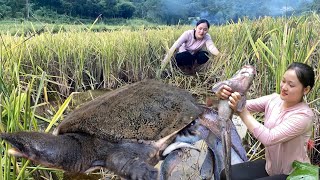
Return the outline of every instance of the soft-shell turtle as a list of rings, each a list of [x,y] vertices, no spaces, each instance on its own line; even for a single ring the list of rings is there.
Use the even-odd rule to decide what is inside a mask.
[[[164,158],[163,152],[166,151],[165,155],[180,147],[188,147],[188,143],[192,143],[202,138],[206,138],[208,131],[219,134],[219,127],[217,121],[217,113],[198,105],[196,101],[188,91],[154,80],[146,80],[140,82],[125,86],[97,98],[83,105],[68,115],[56,129],[54,135],[36,132],[22,132],[1,134],[1,137],[12,144],[13,148],[9,151],[14,156],[27,158],[46,166],[57,168],[72,172],[89,172],[97,168],[102,167],[106,168],[127,179],[158,179],[158,170],[154,168],[154,165]],[[232,146],[241,158],[244,151],[243,147]],[[186,142],[176,146],[172,145],[177,143],[177,141]],[[165,168],[161,171],[168,171]],[[234,141],[240,141],[239,138]]]
[[[24,157],[37,162],[46,166],[60,168],[67,171],[76,172],[89,172],[97,167],[105,167],[113,171],[120,176],[131,179],[153,179],[157,178],[157,170],[153,167],[161,158],[162,151],[170,144],[177,134],[177,133],[201,114],[202,110],[197,104],[194,98],[185,90],[165,84],[155,80],[147,80],[128,85],[101,96],[83,105],[68,115],[56,129],[54,135],[34,132],[21,132],[13,134],[3,134],[2,138],[8,140],[16,148],[11,151],[14,155]]]

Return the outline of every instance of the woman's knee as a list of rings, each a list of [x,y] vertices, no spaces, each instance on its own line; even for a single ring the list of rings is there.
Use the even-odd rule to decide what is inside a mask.
[[[209,53],[205,51],[201,51],[197,53],[197,62],[198,64],[202,64],[206,63],[209,59],[208,54]]]
[[[184,51],[186,52],[177,53],[175,57],[176,62],[178,66],[192,66],[195,60],[194,56],[189,52],[188,51]]]

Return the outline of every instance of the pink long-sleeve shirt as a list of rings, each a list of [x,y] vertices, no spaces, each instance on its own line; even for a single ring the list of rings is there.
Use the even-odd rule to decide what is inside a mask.
[[[189,51],[192,55],[193,54],[202,49],[205,47],[206,47],[208,51],[215,55],[217,54],[217,49],[214,44],[212,40],[210,35],[207,33],[204,37],[203,39],[199,40],[195,38],[195,30],[187,30],[179,37],[177,41],[173,44],[172,49],[176,49],[179,48],[179,52]]]
[[[248,100],[246,105],[249,111],[254,112],[265,112],[264,125],[260,124],[253,128],[253,135],[265,146],[266,170],[269,175],[282,174],[289,174],[292,170],[292,162],[295,160],[302,162],[311,162],[307,154],[307,143],[311,135],[313,122],[314,118],[314,114],[307,104],[303,102],[284,110],[280,110],[283,102],[279,94],[273,94],[250,100]]]
[[[211,54],[216,55],[220,54],[219,53],[219,51],[214,44],[211,38],[211,36],[207,33],[202,40],[201,38],[200,40],[195,38],[195,31],[194,29],[192,30],[188,30],[183,33],[175,42],[170,49],[168,53],[165,57],[163,61],[165,62],[169,60],[169,59],[176,49],[178,49],[178,52],[182,52],[187,51],[193,54],[199,51],[199,50],[203,50],[205,47]]]

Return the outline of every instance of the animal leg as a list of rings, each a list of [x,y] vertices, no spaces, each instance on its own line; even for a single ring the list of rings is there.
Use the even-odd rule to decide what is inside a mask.
[[[214,161],[213,165],[214,165],[213,169],[214,177],[215,180],[219,180],[220,178],[220,174],[223,168],[224,168],[223,157],[223,151],[221,139],[217,137],[214,133],[210,132],[205,140],[209,148],[213,153]]]
[[[226,178],[227,180],[231,180],[231,176],[230,178],[231,172],[231,142],[230,127],[229,123],[227,123],[228,120],[223,118],[222,117],[220,121],[221,125],[221,134],[222,146],[223,150],[224,158],[223,158],[225,166]]]
[[[238,161],[233,161],[235,160],[231,159],[231,164],[234,164],[240,161],[245,162],[248,160],[247,157],[245,149],[242,144],[242,139],[240,137],[234,124],[232,121],[228,121],[227,124],[228,122],[230,129],[231,133],[231,141],[233,150],[237,153],[234,156],[232,153],[232,157],[236,156],[240,157],[240,160]]]
[[[121,149],[117,149],[117,150],[113,152],[109,152],[106,162],[106,168],[114,172],[120,176],[127,179],[134,180],[156,180],[158,176],[158,170],[144,161],[137,155],[136,156],[130,152],[126,152],[125,150]]]
[[[200,170],[200,173],[201,179],[206,180],[208,180],[212,178],[214,169],[214,154],[210,148],[208,147],[207,149],[206,156]]]
[[[182,153],[183,153],[181,149],[177,149],[177,150],[172,151],[165,159],[162,163],[160,168],[159,177],[160,175],[160,180],[166,180],[170,177],[172,172],[177,165],[183,160],[182,157]]]

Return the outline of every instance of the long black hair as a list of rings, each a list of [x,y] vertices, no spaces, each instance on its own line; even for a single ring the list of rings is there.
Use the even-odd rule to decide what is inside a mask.
[[[288,66],[287,70],[291,70],[290,69],[295,71],[298,79],[302,84],[305,87],[310,86],[310,88],[311,90],[314,85],[315,81],[315,75],[312,67],[306,64],[298,62],[294,62]]]
[[[210,22],[209,24],[208,20],[204,19],[199,19],[201,20],[197,21],[196,26],[197,26],[202,23],[206,23],[208,27],[209,30],[210,26]]]

